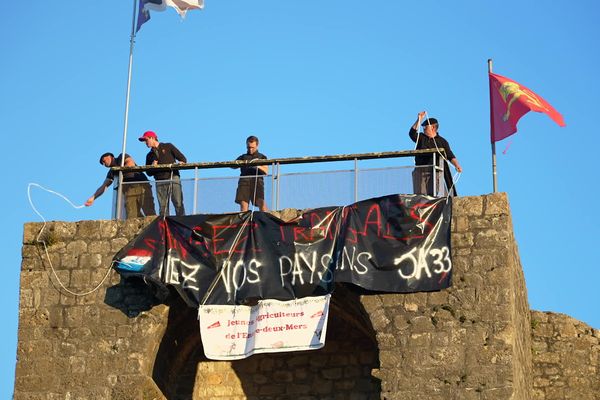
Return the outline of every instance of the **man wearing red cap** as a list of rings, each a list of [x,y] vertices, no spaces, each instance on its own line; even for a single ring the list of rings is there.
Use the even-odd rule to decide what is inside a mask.
[[[453,195],[456,195],[456,191],[452,183],[452,178],[447,161],[453,164],[458,172],[462,172],[462,168],[452,151],[448,142],[438,134],[438,129],[439,125],[437,119],[433,118],[429,118],[424,121],[423,120],[427,112],[423,111],[418,113],[417,119],[409,131],[409,136],[413,142],[417,142],[415,150],[430,149],[444,149],[445,153],[445,160],[444,176],[448,189],[452,188]],[[434,196],[432,173],[433,163],[433,154],[424,154],[415,156],[415,163],[416,167],[413,172],[413,188],[415,194],[420,194]],[[421,134],[417,130],[420,124],[425,131]],[[437,177],[436,181],[438,188],[440,179]],[[441,157],[438,153],[437,160]]]
[[[161,216],[167,215],[169,200],[169,196],[175,208],[176,216],[186,215],[183,203],[183,197],[180,179],[180,175],[178,170],[150,170],[146,173],[156,179],[156,188]],[[151,131],[146,131],[138,140],[144,142],[150,150],[146,157],[146,165],[155,165],[174,164],[178,161],[182,163],[187,163],[186,157],[171,143],[160,143],[155,132]]]

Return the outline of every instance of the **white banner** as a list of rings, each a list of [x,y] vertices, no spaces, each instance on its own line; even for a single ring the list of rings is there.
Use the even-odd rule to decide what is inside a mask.
[[[207,358],[217,360],[228,360],[243,359],[255,353],[282,352],[319,349],[324,346],[326,333],[330,295],[311,297],[288,301],[263,300],[254,306],[242,306],[216,305],[200,306],[198,315],[203,346]]]

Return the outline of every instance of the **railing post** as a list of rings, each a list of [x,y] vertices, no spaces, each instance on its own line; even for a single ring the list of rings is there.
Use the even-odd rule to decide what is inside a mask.
[[[446,163],[442,160],[444,159],[440,159],[440,187],[441,189],[445,188],[444,192],[443,190],[441,195],[445,196],[449,194],[448,191],[449,189],[446,183],[445,178],[445,169]]]
[[[281,177],[280,172],[281,164],[277,163],[277,175],[276,177],[277,185],[275,204],[275,210],[279,210],[280,208],[280,195]]]
[[[433,167],[432,176],[432,183],[433,191],[432,195],[435,197],[438,197],[437,194],[437,154],[433,152],[433,164],[432,169]]]
[[[195,171],[194,178],[194,187],[193,206],[193,213],[195,214],[199,213],[197,211],[198,191],[198,184],[199,186],[198,179],[199,171],[197,167],[195,167],[194,170]]]
[[[112,206],[111,215],[112,219],[118,219],[117,210],[118,194],[117,189],[118,191],[118,184],[116,179],[114,182],[113,180],[113,191]]]
[[[275,171],[275,163],[274,163],[272,164],[271,165],[271,178],[272,182],[271,187],[271,202],[270,207],[273,211],[274,210],[275,202],[275,190],[276,186]]]
[[[358,159],[356,158],[354,158],[354,202],[358,202]]]

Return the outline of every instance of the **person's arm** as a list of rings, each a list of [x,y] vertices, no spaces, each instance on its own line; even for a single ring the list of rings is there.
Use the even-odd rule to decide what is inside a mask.
[[[94,203],[95,199],[101,196],[110,185],[111,185],[113,181],[114,180],[106,178],[103,183],[95,192],[84,204],[89,207],[90,206]]]
[[[176,146],[172,145],[171,144],[172,149],[172,153],[175,159],[180,162],[183,163],[187,163],[187,159],[186,158]]]
[[[418,112],[418,116],[415,122],[409,131],[409,136],[413,142],[416,142],[418,137],[418,130],[421,123],[426,113],[425,111]]]
[[[262,165],[257,167],[262,174],[267,175],[268,175],[268,170],[269,172],[268,165]],[[268,158],[264,155],[261,155],[260,159],[266,159]]]
[[[456,157],[452,151],[448,142],[448,141],[442,138],[442,147],[444,148],[446,157],[450,160],[450,162],[456,169],[460,174],[462,172],[462,168]]]
[[[146,160],[145,164],[148,165],[156,165],[158,161],[157,162],[156,154],[155,154],[153,149],[149,151],[146,157]],[[150,169],[145,171],[148,176],[154,176],[155,172],[154,170]]]
[[[450,161],[454,166],[456,168],[457,172],[462,173],[462,168],[457,159],[457,158],[453,157]]]

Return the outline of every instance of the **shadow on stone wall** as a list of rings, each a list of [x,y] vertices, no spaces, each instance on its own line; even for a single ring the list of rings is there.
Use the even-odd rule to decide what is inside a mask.
[[[136,317],[144,311],[148,311],[161,302],[155,290],[144,282],[141,278],[126,278],[121,277],[119,283],[107,288],[104,299],[104,303],[122,312],[130,318]]]
[[[380,399],[381,383],[371,372],[379,368],[379,357],[374,332],[356,294],[340,286],[332,297],[325,348],[319,350],[287,353],[257,354],[246,359],[231,362],[207,360],[204,354],[197,319],[197,310],[188,307],[177,295],[170,296],[168,324],[154,361],[153,379],[167,399],[215,399],[234,396],[259,399],[294,399],[304,396],[315,398],[350,398],[353,393],[361,398]]]

